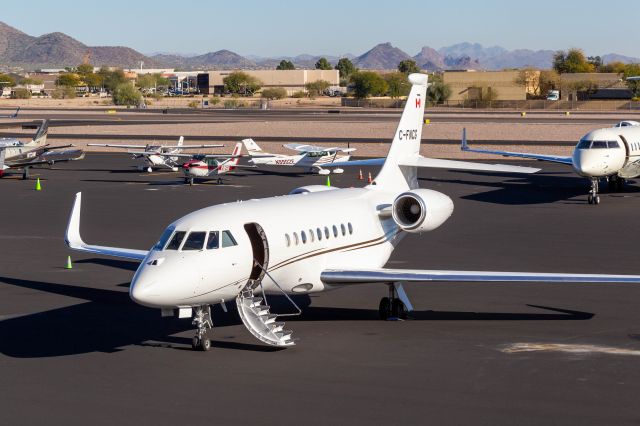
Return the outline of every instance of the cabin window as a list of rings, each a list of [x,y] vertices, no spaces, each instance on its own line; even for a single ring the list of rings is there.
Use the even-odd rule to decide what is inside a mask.
[[[206,232],[191,232],[188,236],[181,250],[202,250],[205,242]]]
[[[315,237],[314,233],[312,229],[309,229],[309,232],[310,242],[314,242],[315,238]]]
[[[298,245],[299,243],[299,238],[297,232],[293,232],[293,236],[295,245]]]
[[[328,227],[324,227],[324,232],[326,239],[329,239],[330,235]]]
[[[153,248],[153,249],[158,250],[162,250],[171,236],[173,232],[176,229],[173,227],[168,227],[162,234],[160,238]]]
[[[207,250],[216,249],[220,248],[219,247],[219,231],[210,231],[209,234],[206,246]]]
[[[289,234],[285,234],[285,239],[286,245],[288,248],[291,244],[291,240]]]
[[[338,229],[334,224],[332,228],[334,237],[337,238],[338,236]]]
[[[342,236],[345,236],[346,234],[346,229],[344,224],[342,224],[340,225]]]
[[[307,240],[307,236],[305,232],[306,231],[301,231],[301,235],[300,233],[302,243],[305,244],[306,244]]]
[[[177,231],[179,232],[175,232],[169,243],[167,245],[165,249],[168,250],[178,250],[186,234],[186,232],[182,231]]]
[[[226,230],[222,232],[222,246],[223,248],[237,245],[237,243],[230,231]]]
[[[320,229],[321,228],[317,228],[317,233],[318,241],[321,241],[322,239],[322,233]]]
[[[350,236],[352,233],[353,235],[353,228],[351,223],[350,222],[348,224],[348,228]]]

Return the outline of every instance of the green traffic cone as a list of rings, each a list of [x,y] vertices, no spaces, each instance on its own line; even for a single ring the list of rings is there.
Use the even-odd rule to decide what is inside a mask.
[[[331,176],[327,176],[326,186],[329,187],[331,186],[330,177]]]
[[[37,191],[41,191],[42,189],[41,185],[40,178],[37,178],[35,190]]]
[[[73,269],[72,262],[70,256],[68,256],[67,261],[67,263],[65,269]]]

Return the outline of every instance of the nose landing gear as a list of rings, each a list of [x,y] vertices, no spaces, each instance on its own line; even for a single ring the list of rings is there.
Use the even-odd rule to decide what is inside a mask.
[[[195,350],[208,351],[211,347],[211,341],[208,339],[207,334],[213,327],[210,304],[194,308],[195,312],[192,324],[197,327],[196,334],[192,340],[192,348]]]
[[[590,204],[594,204],[596,205],[600,203],[600,198],[598,194],[599,182],[598,178],[592,178],[591,181],[591,189],[588,198],[588,203]]]

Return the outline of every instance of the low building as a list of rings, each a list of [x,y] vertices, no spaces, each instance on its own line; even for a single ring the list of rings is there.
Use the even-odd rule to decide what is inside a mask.
[[[632,93],[628,88],[625,82],[618,73],[567,73],[560,75],[560,85],[561,99],[569,101],[595,99],[631,99]]]
[[[339,70],[297,70],[241,70],[244,72],[258,79],[261,83],[262,88],[284,88],[289,96],[298,91],[304,91],[307,83],[323,80],[327,81],[332,86],[339,86]],[[199,92],[203,94],[224,94],[224,78],[235,71],[229,70],[227,71],[213,71],[197,74],[197,83]]]
[[[454,101],[508,100],[525,100],[527,97],[527,92],[532,90],[533,82],[525,85],[517,83],[520,71],[482,71],[464,70],[462,71],[445,71],[443,74],[443,82],[451,88],[452,92],[449,100]],[[532,75],[532,78],[537,78]]]

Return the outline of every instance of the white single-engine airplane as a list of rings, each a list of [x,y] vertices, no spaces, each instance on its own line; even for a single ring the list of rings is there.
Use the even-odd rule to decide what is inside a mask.
[[[78,160],[84,158],[84,154],[83,150],[77,149],[66,149],[75,145],[50,146],[46,142],[48,131],[48,120],[43,120],[31,142],[26,143],[14,138],[6,138],[0,139],[0,178],[4,175],[6,170],[11,169],[22,169],[22,175],[23,179],[28,179],[30,168],[34,166],[47,165],[52,165],[57,162],[62,162]]]
[[[255,165],[249,166],[237,164],[241,156],[242,143],[238,141],[231,155],[209,154],[201,154],[192,156],[189,160],[182,165],[183,170],[185,177],[185,183],[193,184],[195,180],[210,179],[217,179],[218,184],[222,183],[221,175],[232,173],[238,168],[255,168]],[[180,155],[185,156],[185,154]]]
[[[575,147],[571,156],[560,156],[492,150],[474,149],[470,148],[467,142],[465,129],[463,133],[461,148],[462,151],[523,158],[559,163],[571,166],[577,174],[590,180],[591,186],[588,197],[588,204],[600,204],[600,198],[598,194],[600,180],[606,177],[610,191],[622,190],[625,180],[640,176],[640,127],[636,121],[622,121],[613,127],[594,130],[583,136]]]
[[[339,153],[349,153],[355,151],[356,148],[324,147],[302,144],[285,144],[284,147],[298,152],[298,154],[292,155],[273,154],[264,152],[262,150],[253,139],[244,139],[243,142],[249,154],[251,163],[257,165],[268,165],[304,168],[310,173],[318,173],[325,176],[331,172],[321,167],[337,161],[344,162],[349,161],[350,155],[338,156]],[[341,174],[344,170],[336,168],[332,172]]]
[[[0,118],[17,118],[18,115],[21,107],[17,107],[16,111],[12,114],[10,114],[0,115]]]
[[[215,144],[193,145],[183,145],[184,137],[180,136],[177,145],[149,145],[105,144],[98,144],[92,143],[87,146],[109,147],[114,148],[127,149],[126,153],[133,155],[133,159],[144,159],[146,166],[139,166],[139,170],[145,170],[150,173],[155,169],[169,169],[174,172],[179,170],[181,156],[176,155],[182,153],[186,149],[193,149],[216,148],[222,147],[225,145]],[[129,149],[142,149],[142,151],[132,151]]]
[[[192,317],[198,331],[192,342],[194,348],[210,349],[210,342],[206,334],[212,326],[210,306],[235,300],[241,319],[248,330],[262,342],[277,346],[294,345],[290,331],[286,331],[265,302],[266,293],[308,294],[366,283],[383,283],[389,286],[389,296],[381,299],[379,306],[380,318],[403,317],[413,308],[401,284],[406,281],[475,282],[599,282],[640,283],[640,276],[505,272],[388,269],[384,267],[395,248],[408,233],[421,233],[436,229],[450,217],[454,208],[452,200],[442,193],[418,187],[417,167],[438,167],[507,172],[532,172],[538,169],[429,159],[419,154],[427,83],[427,75],[412,73],[409,77],[412,87],[385,163],[373,183],[363,188],[342,189],[312,185],[294,189],[289,195],[227,203],[195,211],[170,224],[150,251],[85,244],[80,235],[81,194],[77,193],[66,232],[66,242],[70,248],[83,252],[132,259],[141,262],[130,286],[130,298],[140,304],[161,309],[162,315],[172,315],[177,311],[179,318]]]

